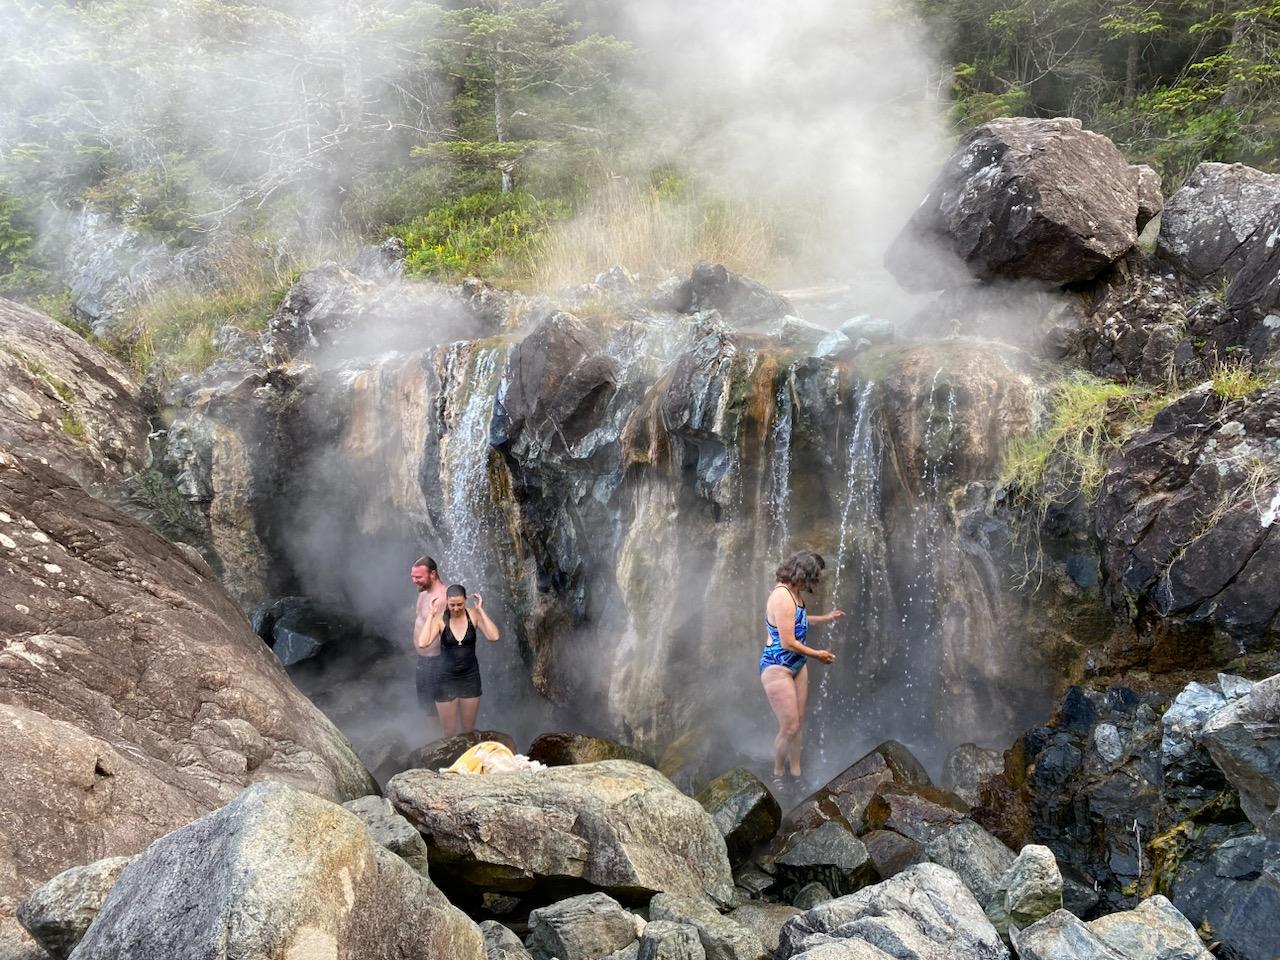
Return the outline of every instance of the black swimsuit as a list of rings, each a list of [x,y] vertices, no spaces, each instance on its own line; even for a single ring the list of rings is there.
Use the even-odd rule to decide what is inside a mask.
[[[477,630],[468,612],[467,616],[467,630],[460,640],[455,637],[449,622],[450,618],[446,617],[440,637],[441,650],[437,667],[434,699],[438,702],[447,702],[459,699],[477,698],[481,696],[481,683],[478,659],[476,655]]]

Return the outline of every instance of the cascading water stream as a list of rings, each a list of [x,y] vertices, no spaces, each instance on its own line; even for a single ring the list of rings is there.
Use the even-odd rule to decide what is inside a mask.
[[[794,416],[790,373],[779,388],[775,404],[775,421],[773,429],[773,455],[771,459],[771,485],[769,507],[772,537],[771,544],[771,555],[779,563],[789,548],[790,534],[789,530],[791,449]]]

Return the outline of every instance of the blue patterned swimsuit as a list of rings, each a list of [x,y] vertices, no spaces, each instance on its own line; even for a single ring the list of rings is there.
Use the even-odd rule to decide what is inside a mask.
[[[768,666],[784,666],[794,677],[807,662],[807,656],[783,648],[777,627],[769,622],[766,616],[765,623],[768,635],[768,639],[761,655],[759,663],[760,673]],[[795,613],[794,635],[797,642],[803,643],[807,632],[808,621],[805,607],[799,603],[794,594],[788,589],[797,606]]]

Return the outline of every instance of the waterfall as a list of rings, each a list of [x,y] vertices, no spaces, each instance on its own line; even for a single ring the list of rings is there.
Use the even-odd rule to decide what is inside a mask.
[[[771,484],[769,504],[772,538],[772,557],[780,561],[789,549],[790,534],[788,526],[790,499],[791,446],[794,414],[792,400],[791,376],[790,371],[779,387],[775,404],[775,421],[773,429],[773,455],[771,459]]]

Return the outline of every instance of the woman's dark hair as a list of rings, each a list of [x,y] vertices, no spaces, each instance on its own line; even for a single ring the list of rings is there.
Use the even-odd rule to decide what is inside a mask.
[[[808,591],[815,587],[825,566],[825,560],[813,550],[804,550],[789,556],[777,569],[775,575],[778,582],[783,583],[797,590]]]
[[[467,596],[467,592],[464,586],[460,584],[453,584],[447,588],[446,596],[447,598],[461,597],[465,599]]]

